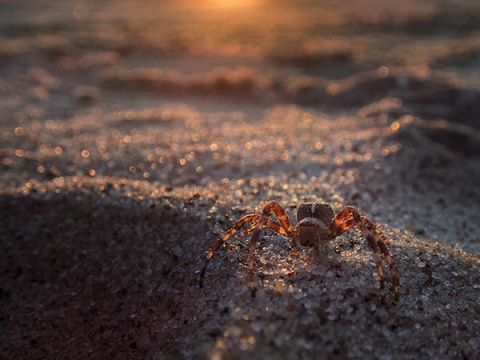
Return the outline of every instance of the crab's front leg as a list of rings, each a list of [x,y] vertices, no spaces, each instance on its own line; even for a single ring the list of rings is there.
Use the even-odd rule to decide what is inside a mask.
[[[371,220],[361,215],[359,211],[353,206],[347,206],[337,214],[332,222],[329,230],[332,236],[335,237],[350,229],[356,225],[360,227],[362,234],[367,240],[374,253],[375,259],[380,280],[381,301],[384,302],[385,295],[384,284],[384,272],[381,260],[381,256],[382,252],[386,259],[390,269],[394,291],[395,300],[398,300],[399,294],[398,281],[395,270],[394,271],[393,261],[385,242],[386,238],[384,234],[375,226]]]
[[[208,252],[205,262],[200,274],[200,287],[203,287],[203,282],[206,269],[210,260],[218,249],[223,244],[227,241],[233,236],[234,236],[237,231],[239,231],[242,226],[246,223],[250,221],[256,221],[259,215],[251,214],[250,215],[246,215],[239,220],[237,222],[233,227],[229,230],[212,246]]]
[[[265,222],[264,227],[268,228],[274,232],[278,234],[283,236],[288,237],[292,240],[292,250],[294,254],[294,255],[299,256],[300,254],[297,248],[295,237],[290,235],[289,234],[282,225],[272,220],[268,219]],[[258,219],[252,221],[255,222],[248,228],[242,232],[240,236],[244,236],[254,231],[256,227],[256,225],[260,219],[261,215],[257,215]]]
[[[249,248],[249,285],[252,297],[255,297],[256,288],[255,287],[253,272],[254,264],[254,259],[255,245],[261,231],[265,225],[269,220],[269,216],[274,213],[277,217],[285,230],[287,232],[288,236],[292,238],[294,243],[294,249],[296,250],[295,236],[295,232],[287,215],[285,211],[282,206],[275,201],[271,201],[265,205],[262,214],[259,219],[253,231],[252,237],[250,241]]]
[[[393,260],[389,251],[386,244],[387,240],[386,236],[382,232],[371,220],[364,216],[361,217],[361,218],[366,227],[374,237],[375,240],[380,250],[384,256],[388,263],[392,279],[392,284],[393,284],[395,300],[398,301],[399,295],[399,290],[398,279],[394,267]]]

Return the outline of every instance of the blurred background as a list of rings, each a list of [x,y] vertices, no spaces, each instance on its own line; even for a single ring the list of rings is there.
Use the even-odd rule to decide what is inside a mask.
[[[407,0],[403,2],[366,0],[340,2],[330,1],[207,0],[200,2],[183,0],[179,1],[128,0],[112,1],[57,1],[37,0],[20,2],[2,0],[0,4],[0,28],[3,40],[0,54],[5,56],[16,52],[35,49],[72,55],[70,51],[102,50],[117,51],[124,67],[158,67],[180,71],[184,74],[210,71],[219,66],[254,68],[262,73],[287,70],[291,74],[338,80],[362,70],[375,69],[380,66],[422,66],[452,70],[463,80],[478,87],[480,6],[476,1]]]

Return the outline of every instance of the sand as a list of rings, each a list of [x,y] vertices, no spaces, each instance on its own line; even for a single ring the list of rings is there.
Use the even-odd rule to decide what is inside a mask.
[[[210,1],[201,6],[193,2],[112,1],[1,3],[0,8],[0,357],[7,359],[102,359],[106,358],[173,359],[361,359],[478,359],[480,324],[480,138],[479,5],[469,1],[382,2],[362,0],[347,8],[334,2],[326,2]],[[264,229],[256,247],[254,275],[258,295],[252,299],[248,287],[248,237],[234,236],[210,261],[202,289],[198,279],[208,250],[243,214],[258,213],[272,199],[283,205],[294,224],[297,206],[304,202],[326,202],[337,212],[352,204],[383,229],[399,280],[399,300],[394,301],[391,275],[385,262],[386,298],[382,305],[374,255],[359,231],[353,229],[320,247],[320,255],[305,247],[296,258],[290,240]]]

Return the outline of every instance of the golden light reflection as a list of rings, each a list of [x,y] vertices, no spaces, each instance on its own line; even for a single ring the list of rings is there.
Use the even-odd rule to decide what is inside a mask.
[[[400,128],[400,123],[398,121],[394,121],[390,126],[391,130],[395,132],[399,130]]]

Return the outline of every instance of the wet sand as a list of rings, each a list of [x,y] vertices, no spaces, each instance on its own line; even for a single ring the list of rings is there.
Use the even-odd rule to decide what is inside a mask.
[[[191,3],[145,1],[133,2],[9,2],[0,2],[0,226],[0,358],[125,358],[174,359],[213,358],[476,359],[480,350],[480,244],[479,235],[480,123],[479,40],[480,8],[474,2],[403,2],[401,7],[390,2],[360,1],[348,8],[327,1],[320,4],[258,1]],[[337,212],[352,204],[382,228],[400,280],[400,297],[394,302],[391,274],[385,260],[386,302],[381,304],[378,274],[373,253],[359,231],[351,230],[320,247],[320,255],[305,247],[296,258],[289,240],[265,230],[257,243],[254,277],[258,295],[252,300],[248,287],[248,239],[237,236],[215,254],[208,267],[203,288],[199,288],[199,276],[208,248],[244,214],[259,213],[270,199],[281,203],[294,223],[296,208],[302,202],[327,202]]]

